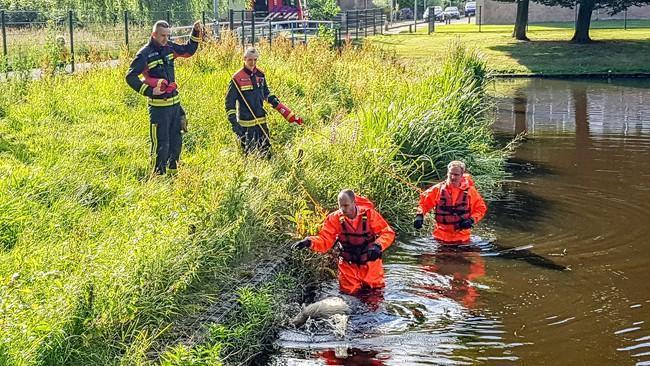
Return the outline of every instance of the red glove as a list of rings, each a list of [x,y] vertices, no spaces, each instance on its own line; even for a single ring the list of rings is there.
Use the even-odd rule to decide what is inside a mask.
[[[295,123],[300,126],[304,123],[302,122],[304,122],[302,117],[298,117],[294,115],[293,115],[289,117],[288,122],[291,123]]]
[[[177,84],[174,82],[170,83],[165,79],[160,78],[160,79],[153,78],[146,76],[143,82],[152,88],[156,88],[157,87],[162,91],[165,93],[171,93],[175,90],[177,89]]]
[[[175,90],[177,89],[177,84],[174,82],[170,83],[169,83],[165,89],[165,93],[171,93]]]
[[[275,108],[289,123],[295,123],[299,125],[303,125],[303,120],[301,117],[297,117],[292,110],[285,105],[279,102]]]

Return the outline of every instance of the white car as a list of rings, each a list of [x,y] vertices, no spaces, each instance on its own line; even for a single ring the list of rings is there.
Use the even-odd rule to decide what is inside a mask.
[[[443,21],[444,19],[444,13],[442,7],[438,6],[435,6],[434,9],[435,20],[439,21]],[[423,14],[423,19],[428,19],[429,15],[429,9],[431,8],[426,8]]]
[[[460,13],[458,8],[456,7],[446,7],[444,10],[444,14],[445,18],[452,19],[460,19]]]
[[[465,5],[465,16],[475,16],[476,14],[476,2],[472,1],[471,2],[467,2]]]

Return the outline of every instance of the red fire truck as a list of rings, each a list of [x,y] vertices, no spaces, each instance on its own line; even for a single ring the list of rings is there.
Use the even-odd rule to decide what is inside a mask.
[[[304,0],[251,0],[255,3],[253,9],[257,12],[261,12],[266,11],[271,19],[277,20],[304,19]]]

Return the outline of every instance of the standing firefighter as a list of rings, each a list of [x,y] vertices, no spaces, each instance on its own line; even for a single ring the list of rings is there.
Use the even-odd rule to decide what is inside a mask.
[[[394,241],[395,233],[381,215],[376,211],[372,202],[362,196],[356,196],[352,190],[342,190],[338,197],[339,210],[329,214],[317,236],[310,236],[294,244],[294,248],[299,249],[310,248],[315,251],[323,253],[328,251],[336,243],[340,249],[338,264],[340,289],[343,293],[354,294],[364,287],[371,288],[384,288],[384,273],[381,255]]]
[[[126,76],[126,80],[130,87],[141,94],[148,97],[150,120],[150,135],[152,143],[151,155],[156,154],[154,169],[154,174],[175,174],[182,147],[182,139],[181,130],[185,128],[185,114],[180,105],[180,99],[175,80],[174,59],[182,57],[189,57],[196,53],[202,32],[202,26],[199,21],[195,22],[190,38],[186,44],[180,45],[170,41],[171,27],[166,21],[158,21],[154,24],[150,41],[144,47],[139,50],[131,64]]]
[[[421,195],[414,226],[417,230],[423,226],[424,217],[430,210],[434,210],[436,224],[433,233],[433,237],[444,244],[459,244],[468,242],[470,238],[471,228],[484,217],[487,210],[484,200],[476,189],[470,175],[465,173],[465,164],[460,161],[453,161],[448,164],[447,179],[426,190]]]
[[[266,158],[270,158],[270,151],[271,147],[264,103],[265,100],[272,105],[274,109],[278,110],[288,122],[302,125],[303,119],[298,117],[274,95],[270,92],[264,72],[257,67],[257,61],[260,53],[254,47],[249,47],[243,54],[244,66],[234,74],[230,82],[226,96],[225,105],[226,112],[233,131],[239,140],[244,153],[248,154],[253,152],[257,152]]]

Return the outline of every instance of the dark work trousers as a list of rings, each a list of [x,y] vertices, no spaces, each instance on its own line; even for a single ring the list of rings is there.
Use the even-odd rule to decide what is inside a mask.
[[[265,122],[264,124],[258,125],[251,127],[243,127],[243,135],[239,136],[241,147],[245,154],[255,153],[265,158],[269,159],[271,155],[270,133],[269,132],[268,126]]]
[[[165,174],[168,169],[173,173],[177,168],[177,163],[180,157],[182,145],[182,137],[180,124],[181,116],[181,109],[180,102],[171,106],[159,107],[149,106],[150,118],[150,135],[152,143],[151,151],[152,159],[155,153],[155,160],[153,168],[155,174]]]

